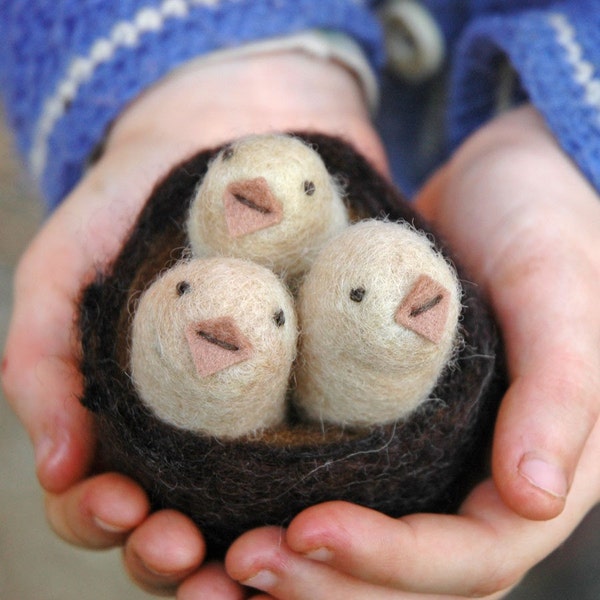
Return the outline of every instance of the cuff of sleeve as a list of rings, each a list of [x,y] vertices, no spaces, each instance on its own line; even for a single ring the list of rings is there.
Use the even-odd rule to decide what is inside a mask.
[[[600,189],[600,74],[594,66],[598,61],[600,49],[600,18],[584,0],[579,5],[543,10],[524,11],[518,15],[485,17],[477,21],[466,30],[457,49],[456,61],[450,88],[449,135],[452,149],[461,143],[467,136],[500,111],[506,99],[507,60],[517,77],[510,97],[514,104],[527,98],[544,117],[548,125],[565,152],[569,154],[596,189]]]

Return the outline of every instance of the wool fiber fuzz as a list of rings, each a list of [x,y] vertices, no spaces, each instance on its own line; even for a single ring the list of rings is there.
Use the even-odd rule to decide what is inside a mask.
[[[389,423],[405,417],[427,399],[450,359],[456,342],[461,292],[455,272],[441,254],[434,249],[430,240],[407,224],[371,220],[352,225],[327,244],[318,257],[300,289],[298,308],[301,327],[301,348],[296,375],[298,406],[310,419],[347,426],[364,426]]]
[[[226,255],[252,260],[284,275],[288,281],[293,281],[306,271],[316,254],[325,242],[348,224],[348,218],[341,191],[336,181],[328,172],[319,154],[303,141],[290,135],[271,134],[245,137],[226,146],[211,162],[191,204],[187,225],[187,230],[193,252],[196,256]]]
[[[254,263],[237,259],[216,257],[182,262],[169,269],[144,292],[136,309],[132,328],[131,351],[131,368],[134,384],[142,399],[159,418],[178,427],[226,438],[237,437],[280,425],[286,414],[285,399],[290,370],[295,354],[297,329],[295,311],[289,292],[271,271]]]

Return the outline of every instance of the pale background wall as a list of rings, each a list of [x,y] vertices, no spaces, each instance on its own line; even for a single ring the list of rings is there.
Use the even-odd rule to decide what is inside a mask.
[[[141,600],[151,598],[131,584],[122,570],[119,551],[93,552],[73,548],[62,542],[49,530],[44,518],[42,493],[35,479],[31,447],[24,431],[2,397],[0,404],[0,600]],[[600,600],[600,509],[596,509],[563,548],[530,574],[520,588],[510,596],[511,600]],[[31,188],[24,179],[4,129],[0,124],[0,348],[4,346],[11,306],[11,280],[16,261],[43,219],[42,211]]]

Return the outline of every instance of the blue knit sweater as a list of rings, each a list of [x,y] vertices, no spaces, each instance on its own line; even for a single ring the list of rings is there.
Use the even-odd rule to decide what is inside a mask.
[[[375,12],[380,2],[365,0],[0,0],[0,87],[9,121],[16,134],[17,144],[52,208],[78,182],[88,157],[112,121],[132,98],[178,65],[198,55],[254,41],[315,28],[345,33],[357,42],[375,70],[382,66],[384,50],[383,34]],[[514,100],[529,98],[544,115],[553,133],[596,188],[600,190],[600,0],[421,0],[436,21],[446,41],[447,71],[450,75],[446,109],[446,134],[440,159],[496,112],[500,69],[507,57],[519,76]],[[386,100],[385,105],[401,115],[420,116],[413,92],[423,93],[423,86],[402,85],[410,91]],[[419,174],[404,172],[406,186],[417,183]]]

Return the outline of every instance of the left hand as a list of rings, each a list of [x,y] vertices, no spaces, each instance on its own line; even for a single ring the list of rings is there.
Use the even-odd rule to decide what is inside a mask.
[[[332,135],[342,135],[357,146],[384,173],[386,168],[384,152],[370,121],[363,91],[353,73],[337,62],[294,51],[234,56],[218,61],[198,61],[170,74],[138,97],[113,124],[102,155],[49,218],[20,261],[15,280],[14,308],[0,375],[6,398],[30,435],[34,447],[38,479],[46,493],[46,515],[56,534],[73,544],[94,549],[124,545],[123,563],[135,584],[156,594],[171,594],[179,587],[179,598],[190,598],[200,586],[205,596],[236,599],[244,594],[240,586],[227,577],[221,564],[205,563],[205,540],[190,518],[169,509],[150,514],[147,495],[134,481],[116,473],[91,474],[95,449],[93,421],[80,403],[83,382],[79,371],[80,353],[76,324],[81,290],[112,264],[154,185],[176,165],[197,152],[245,135],[275,131],[316,131]]]
[[[594,190],[558,147],[537,113],[528,106],[496,119],[469,139],[424,189],[417,204],[449,242],[491,300],[505,339],[511,384],[499,411],[493,447],[493,478],[478,484],[463,504],[458,515],[411,515],[397,520],[351,504],[335,502],[312,507],[296,517],[287,530],[267,527],[244,534],[231,548],[225,564],[231,577],[280,599],[420,598],[502,597],[536,564],[563,542],[600,498],[600,426],[597,418],[600,411],[600,314],[596,306],[600,291],[600,203]]]

